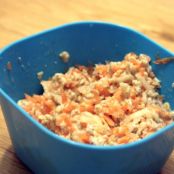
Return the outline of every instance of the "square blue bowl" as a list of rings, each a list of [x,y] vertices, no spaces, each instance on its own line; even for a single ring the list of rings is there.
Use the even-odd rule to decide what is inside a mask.
[[[42,94],[42,89],[36,74],[40,71],[44,71],[44,79],[48,78],[57,72],[65,72],[71,66],[78,64],[88,65],[103,62],[107,60],[119,61],[129,52],[142,53],[149,55],[154,61],[157,54],[162,57],[173,56],[173,54],[153,41],[141,34],[129,28],[120,26],[113,24],[101,22],[89,22],[80,22],[63,25],[58,27],[26,38],[16,42],[6,47],[0,51],[0,102],[12,142],[15,150],[20,159],[36,174],[67,174],[71,173],[78,174],[107,174],[154,174],[160,171],[174,148],[174,125],[173,123],[162,129],[150,136],[141,140],[127,145],[111,146],[97,146],[82,144],[65,139],[53,133],[33,119],[31,116],[18,106],[16,102],[20,99],[24,97],[24,93],[32,94],[37,93]],[[174,94],[171,85],[174,80],[174,63],[164,65],[152,65],[153,70],[162,83],[161,94],[165,96],[166,101],[170,102],[173,109],[174,106],[173,98]],[[58,58],[58,54],[64,50],[68,51],[71,56],[70,61],[65,64]],[[11,62],[12,69],[8,71],[7,66],[7,62]]]

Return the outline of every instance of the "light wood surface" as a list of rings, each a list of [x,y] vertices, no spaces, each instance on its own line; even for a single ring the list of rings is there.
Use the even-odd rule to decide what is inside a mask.
[[[0,48],[16,40],[29,35],[64,23],[82,20],[99,20],[112,22],[132,27],[142,32],[172,51],[174,51],[174,0],[135,0],[94,0],[48,0],[50,1],[42,0],[23,0],[19,1],[15,0],[0,0]],[[31,173],[20,161],[15,155],[8,133],[2,113],[0,111],[0,174],[29,174]],[[174,152],[163,169],[162,168],[161,174],[174,174]]]

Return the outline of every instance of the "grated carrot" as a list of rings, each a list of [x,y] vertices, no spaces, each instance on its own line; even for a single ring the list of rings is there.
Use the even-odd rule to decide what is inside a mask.
[[[173,115],[168,104],[163,103],[162,98],[156,89],[159,88],[159,81],[153,73],[149,64],[150,60],[148,56],[141,54],[139,56],[133,53],[128,53],[123,61],[115,62],[108,62],[91,67],[79,65],[70,68],[65,74],[61,73],[57,73],[47,81],[42,81],[41,83],[44,89],[43,95],[31,95],[25,94],[25,99],[21,100],[17,103],[34,118],[52,131],[59,135],[72,140],[88,144],[105,145],[109,144],[112,145],[129,143],[145,137],[165,126],[173,122]]]
[[[90,144],[90,135],[87,133],[85,133],[81,135],[80,136],[81,141],[85,143]]]
[[[65,113],[69,113],[74,109],[76,108],[76,104],[72,102],[70,103],[69,103],[64,107],[63,112]]]
[[[128,136],[125,136],[120,138],[117,140],[118,145],[119,144],[127,144],[129,142],[130,138]]]
[[[114,127],[115,125],[114,121],[108,116],[104,115],[104,117],[103,115],[104,119],[110,127]]]
[[[68,99],[68,98],[65,92],[62,92],[61,94],[62,102],[63,104],[67,103]]]

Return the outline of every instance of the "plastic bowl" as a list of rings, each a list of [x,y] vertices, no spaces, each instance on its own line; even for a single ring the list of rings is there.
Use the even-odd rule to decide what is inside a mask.
[[[24,97],[24,93],[32,94],[42,92],[42,88],[39,84],[36,73],[43,70],[45,79],[51,76],[56,72],[62,72],[67,70],[67,68],[76,64],[91,64],[102,62],[106,60],[121,60],[125,54],[129,52],[144,53],[150,55],[154,61],[156,54],[162,57],[169,56],[173,56],[173,54],[153,41],[139,33],[131,29],[113,24],[98,22],[82,22],[77,23],[68,24],[25,38],[10,45],[0,51],[0,101],[6,122],[15,151],[19,157],[34,173],[41,174],[68,174],[72,173],[79,174],[107,174],[153,174],[159,172],[165,163],[172,151],[174,146],[174,124],[169,125],[150,136],[139,141],[127,145],[111,146],[98,146],[82,144],[61,138],[44,127],[36,121],[17,105],[16,101]],[[171,85],[173,81],[174,68],[174,64],[168,64],[166,65],[154,65],[152,66],[157,76],[162,82],[161,92],[165,97],[165,99],[171,103],[172,107],[174,106],[173,98],[174,94]],[[66,65],[58,58],[58,54],[63,50],[67,50],[71,56],[70,60]],[[8,70],[6,67],[8,60],[12,65],[12,69]]]

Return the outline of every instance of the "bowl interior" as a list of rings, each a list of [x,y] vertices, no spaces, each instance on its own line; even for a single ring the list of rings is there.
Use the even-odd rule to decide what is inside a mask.
[[[173,56],[173,54],[147,38],[133,30],[119,26],[111,24],[96,22],[84,22],[78,23],[70,24],[55,28],[18,41],[3,49],[0,54],[0,87],[11,97],[16,101],[24,97],[24,93],[32,94],[37,93],[42,93],[40,82],[37,77],[37,73],[40,71],[44,71],[43,79],[47,79],[56,72],[65,72],[69,67],[77,64],[90,65],[97,63],[101,63],[110,60],[117,61],[122,59],[124,55],[130,52],[134,52],[138,54],[143,53],[149,55],[154,61],[156,56],[164,57],[169,56]],[[171,106],[174,107],[173,97],[174,95],[174,90],[171,85],[174,80],[173,73],[174,75],[174,63],[163,65],[156,65],[152,64],[152,67],[155,73],[162,83],[161,94],[165,96],[165,100],[170,102]],[[59,53],[65,50],[70,53],[70,60],[67,64],[62,62],[59,57]],[[8,71],[7,65],[9,61],[12,65],[12,69]]]

